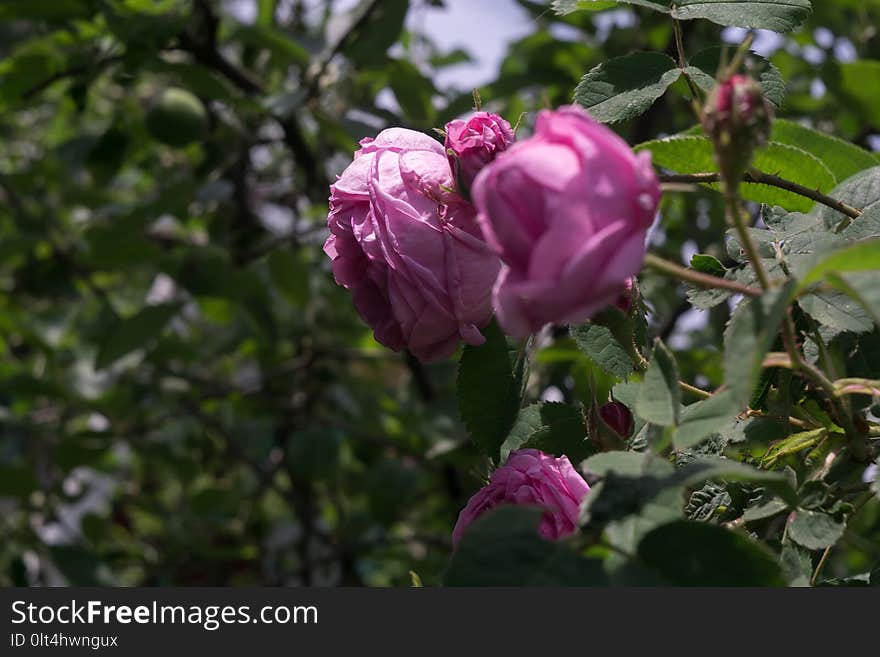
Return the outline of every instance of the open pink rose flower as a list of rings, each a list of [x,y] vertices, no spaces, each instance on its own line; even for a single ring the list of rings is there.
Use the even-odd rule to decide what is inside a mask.
[[[455,119],[445,125],[445,146],[453,172],[457,173],[457,182],[469,190],[476,176],[482,168],[490,162],[500,153],[508,148],[514,141],[514,133],[509,123],[499,115],[477,110],[468,120]]]
[[[644,258],[646,235],[654,219],[661,191],[647,151],[636,155],[625,141],[605,126],[595,121],[579,106],[567,106],[555,111],[544,110],[538,114],[534,135],[509,147],[479,173],[471,191],[485,239],[500,255],[505,265],[494,288],[494,307],[504,331],[515,337],[524,337],[548,323],[580,323],[616,301],[624,290],[627,279],[638,272]]]
[[[557,458],[535,449],[523,449],[511,452],[506,463],[492,473],[489,483],[475,494],[460,513],[452,535],[454,545],[458,544],[468,527],[482,514],[502,504],[531,505],[543,508],[545,512],[539,527],[539,534],[547,540],[556,540],[574,533],[577,528],[580,504],[589,491],[589,486],[565,456]]]
[[[335,281],[351,291],[357,311],[374,330],[375,340],[395,351],[407,346],[418,359],[431,362],[452,355],[460,340],[475,346],[485,341],[479,330],[492,318],[491,291],[500,267],[499,259],[483,241],[473,206],[454,192],[454,181],[443,145],[423,133],[393,127],[383,131],[374,139],[363,139],[352,163],[331,187],[329,225],[331,234],[323,248],[331,259]]]

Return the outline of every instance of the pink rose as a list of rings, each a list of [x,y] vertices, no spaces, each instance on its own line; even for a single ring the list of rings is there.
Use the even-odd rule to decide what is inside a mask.
[[[511,452],[506,463],[492,473],[489,483],[472,496],[460,514],[453,531],[453,544],[457,545],[470,524],[482,514],[501,504],[533,505],[544,508],[545,512],[539,527],[540,536],[552,541],[576,532],[580,504],[590,489],[587,483],[575,470],[566,456],[556,458],[535,449],[523,449]]]
[[[453,172],[457,172],[457,181],[467,192],[480,170],[514,142],[514,134],[508,121],[497,115],[477,110],[468,121],[455,120],[446,124],[445,129],[446,134],[445,146]]]
[[[374,330],[375,340],[396,351],[405,346],[422,361],[432,361],[452,355],[460,339],[475,346],[485,341],[479,330],[491,320],[491,289],[500,267],[499,260],[483,241],[472,206],[452,191],[452,175],[442,145],[425,134],[393,127],[382,132],[374,139],[363,139],[352,163],[331,187],[329,225],[331,234],[323,248],[331,260],[336,282],[351,291],[357,311]]]
[[[505,265],[494,288],[494,306],[502,327],[513,337],[524,337],[550,322],[571,323],[583,322],[615,301],[624,290],[627,279],[639,272],[645,252],[646,233],[653,221],[661,192],[647,152],[635,155],[628,145],[610,129],[596,122],[579,106],[567,106],[555,111],[544,110],[538,114],[534,136],[515,144],[483,169],[474,182],[473,195],[485,239],[500,255]]]

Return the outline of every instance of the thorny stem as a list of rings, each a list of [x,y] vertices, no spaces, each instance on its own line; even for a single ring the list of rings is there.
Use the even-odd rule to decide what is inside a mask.
[[[682,32],[680,23],[677,19],[673,19],[673,29],[676,49],[678,57],[678,64],[691,92],[693,108],[698,118],[702,111],[700,100],[699,90],[687,70],[687,62],[683,43]]]
[[[753,168],[744,174],[742,182],[757,184],[762,184],[782,189],[815,201],[845,215],[850,219],[856,219],[861,216],[862,211],[846,203],[815,190],[772,174],[766,173]],[[701,172],[692,174],[662,174],[658,176],[661,183],[682,184],[708,184],[720,182],[722,176],[717,172]]]
[[[750,297],[757,297],[761,295],[760,289],[751,287],[729,280],[695,271],[676,264],[648,252],[645,256],[644,262],[645,266],[667,275],[693,284],[699,287],[711,289],[723,289]]]

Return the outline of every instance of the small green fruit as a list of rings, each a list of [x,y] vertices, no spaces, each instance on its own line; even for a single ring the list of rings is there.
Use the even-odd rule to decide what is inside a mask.
[[[207,113],[203,104],[197,97],[185,89],[177,88],[167,88],[159,95],[148,111],[146,117],[146,126],[150,134],[157,140],[170,146],[181,147],[200,139],[206,134],[208,125]]]

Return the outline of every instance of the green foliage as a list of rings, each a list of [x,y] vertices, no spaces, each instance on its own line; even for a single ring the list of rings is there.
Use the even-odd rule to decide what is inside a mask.
[[[540,510],[507,506],[501,506],[478,519],[468,530],[454,554],[444,582],[449,586],[594,586],[606,584],[606,576],[599,561],[577,557],[567,545],[549,542],[536,535],[541,514]]]
[[[636,410],[640,416],[649,422],[662,426],[678,425],[680,409],[679,373],[674,355],[659,338],[655,343],[652,360],[645,375],[645,380],[636,403]]]
[[[493,323],[484,332],[487,341],[479,347],[467,346],[462,355],[459,367],[457,386],[460,414],[472,437],[483,452],[495,461],[499,458],[499,450],[515,421],[521,405],[525,365],[525,350],[512,349],[497,324]]]
[[[610,123],[630,119],[643,113],[680,77],[681,71],[674,60],[665,54],[648,52],[640,52],[605,61],[587,73],[575,89],[574,100],[587,109],[599,121]]]
[[[771,553],[742,534],[704,523],[680,521],[661,526],[647,534],[639,544],[638,553],[640,559],[657,570],[671,584],[682,586],[781,586],[785,583],[779,566]],[[685,550],[680,549],[682,545],[690,546]]]
[[[520,410],[515,423],[500,449],[502,463],[506,460],[511,451],[524,448],[534,448],[548,453],[567,456],[572,463],[578,463],[596,450],[589,441],[581,410],[571,405],[545,402],[530,405]]]

